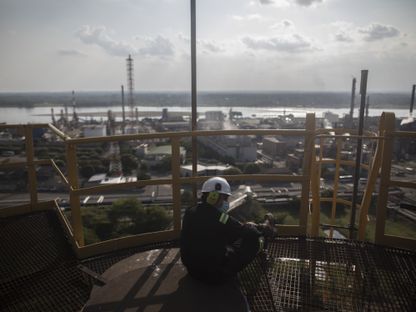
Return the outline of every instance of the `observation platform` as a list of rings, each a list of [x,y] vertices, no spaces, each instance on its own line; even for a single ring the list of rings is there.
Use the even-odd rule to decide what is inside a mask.
[[[172,241],[126,249],[79,261],[72,250],[55,212],[47,211],[0,219],[0,311],[80,311],[93,311],[104,297],[130,299],[129,304],[142,303],[154,303],[149,311],[176,311],[170,295],[176,293],[189,300],[201,295],[180,264],[177,241]],[[270,242],[265,253],[260,254],[251,265],[238,276],[237,288],[232,294],[245,300],[231,302],[248,303],[250,311],[416,311],[416,253],[359,241],[301,237],[279,237]],[[127,287],[110,296],[106,289],[116,282],[123,283]],[[137,307],[123,306],[108,306],[100,311],[122,311]],[[96,279],[86,274],[88,270],[97,273]],[[241,306],[234,305],[234,311],[242,311]],[[203,299],[197,301],[203,307]],[[230,286],[227,291],[234,289]]]

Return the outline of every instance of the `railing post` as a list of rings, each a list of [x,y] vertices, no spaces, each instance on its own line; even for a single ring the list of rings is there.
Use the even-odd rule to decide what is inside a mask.
[[[307,225],[309,206],[310,181],[311,179],[311,162],[313,149],[315,141],[315,114],[309,112],[306,116],[305,129],[306,127],[305,143],[302,174],[304,178],[302,184],[301,202],[300,213],[300,218],[299,225],[302,231],[305,235],[307,232]]]
[[[335,222],[336,213],[337,205],[337,198],[339,185],[339,181],[340,163],[341,162],[340,153],[342,149],[342,143],[341,138],[336,137],[336,167],[334,175],[334,182],[333,191],[332,202],[331,215],[331,219],[330,224],[333,226]],[[333,239],[333,227],[330,228],[330,233],[329,237]]]
[[[27,163],[27,170],[29,186],[30,198],[30,204],[32,212],[35,209],[38,202],[37,187],[36,169],[34,163],[34,155],[33,132],[33,128],[29,125],[24,126],[25,136],[25,144]]]
[[[388,191],[390,178],[392,157],[393,151],[393,140],[392,133],[395,129],[395,117],[394,113],[389,113],[383,112],[381,119],[384,121],[384,140],[382,156],[379,194],[377,202],[376,219],[375,242],[379,244],[383,244],[383,240],[385,232],[385,225],[387,213]]]
[[[311,179],[312,205],[312,216],[311,229],[310,233],[312,237],[319,237],[320,211],[320,162],[318,163],[316,160],[316,153],[315,148],[313,148],[312,157],[312,165],[311,172],[312,170]],[[322,160],[322,140],[320,140],[320,161]]]
[[[76,149],[76,145],[68,143],[66,144],[67,152],[67,164],[68,178],[70,185],[70,197],[71,217],[72,225],[75,239],[80,247],[84,246],[84,237],[82,219],[80,207],[80,202],[79,195],[74,194],[73,190],[79,189],[78,175],[77,160]]]
[[[368,212],[371,202],[373,193],[377,179],[379,175],[382,157],[383,144],[383,140],[378,140],[375,155],[372,161],[370,171],[368,177],[367,185],[361,202],[360,211],[358,233],[358,240],[365,240],[365,234],[366,228],[368,221]],[[378,135],[381,136],[383,135],[384,121],[384,114],[380,119],[379,131]]]
[[[181,228],[181,209],[180,176],[180,138],[176,137],[171,138],[172,157],[171,161],[172,183],[173,216],[174,232],[179,236]]]
[[[319,140],[319,162],[316,161],[316,156],[314,151],[314,156],[312,159],[312,174],[311,178],[312,200],[312,213],[311,236],[315,237],[319,237],[320,219],[320,206],[321,202],[320,191],[320,183],[322,167],[323,153],[323,140],[321,137]]]

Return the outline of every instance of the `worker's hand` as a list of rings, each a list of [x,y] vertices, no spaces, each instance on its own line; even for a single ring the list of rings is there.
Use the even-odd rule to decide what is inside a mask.
[[[276,235],[276,231],[275,231],[274,227],[273,227],[268,224],[259,224],[257,227],[258,230],[266,237],[274,237]]]
[[[274,217],[272,213],[269,213],[264,216],[264,222],[261,224],[259,224],[259,231],[262,232],[265,237],[273,237],[277,236],[277,230],[275,226],[275,222]]]
[[[245,227],[253,229],[257,229],[257,224],[253,222],[246,222],[244,225]]]

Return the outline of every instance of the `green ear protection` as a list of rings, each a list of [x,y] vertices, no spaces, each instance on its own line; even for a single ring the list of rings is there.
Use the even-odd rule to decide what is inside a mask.
[[[218,192],[214,191],[213,191],[209,193],[207,199],[207,203],[211,205],[215,205],[217,202],[219,198],[220,194]]]

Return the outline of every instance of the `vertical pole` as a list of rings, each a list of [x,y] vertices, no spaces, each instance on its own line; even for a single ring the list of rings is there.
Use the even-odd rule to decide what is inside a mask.
[[[196,43],[196,0],[190,0],[191,18],[191,95],[192,117],[192,121],[191,128],[192,132],[197,131],[197,82]],[[197,152],[197,137],[192,135],[192,177],[197,176],[198,150]],[[197,196],[197,188],[196,184],[193,184],[193,195],[194,201],[196,204]]]
[[[124,89],[124,85],[121,85],[121,92],[122,108],[122,134],[125,134],[125,102]]]
[[[361,158],[362,148],[362,140],[364,121],[364,112],[366,104],[367,83],[368,75],[368,70],[362,70],[361,73],[360,91],[361,99],[359,117],[359,123],[357,145],[356,154],[355,169],[353,179],[353,191],[350,222],[349,233],[350,239],[355,239],[355,231],[356,207],[358,199],[358,187],[360,175]]]
[[[25,134],[25,143],[27,162],[27,170],[29,186],[30,198],[30,203],[32,212],[36,207],[38,201],[37,190],[37,184],[36,171],[34,163],[34,156],[33,133],[33,128],[28,125],[24,126]]]
[[[355,103],[355,98],[356,82],[356,78],[354,77],[352,81],[352,88],[351,97],[350,110],[349,119],[349,123],[348,127],[351,128],[353,128],[353,115]]]
[[[410,116],[412,116],[413,108],[414,106],[415,92],[416,85],[414,84],[412,88],[411,102],[410,105]]]
[[[181,187],[180,180],[180,140],[178,137],[174,137],[171,139],[172,157],[171,161],[172,181],[172,185],[173,207],[173,216],[174,232],[179,236],[181,228],[181,202],[180,185]]]
[[[375,243],[382,244],[383,242],[387,212],[388,195],[388,191],[390,179],[391,167],[393,148],[393,140],[392,133],[395,129],[395,117],[394,113],[385,113],[385,111],[382,115],[382,120],[384,120],[384,139],[382,161],[381,165],[379,194],[377,202],[376,217]]]
[[[306,130],[305,141],[305,145],[303,163],[303,177],[301,199],[300,216],[300,220],[299,224],[302,232],[305,234],[307,233],[307,220],[308,214],[311,173],[311,160],[314,155],[312,155],[315,139],[315,114],[310,113],[306,115],[306,121],[305,126]]]
[[[312,170],[311,180],[312,202],[312,214],[311,231],[310,233],[312,237],[319,237],[320,211],[320,169],[322,158],[322,139],[320,139],[320,147],[319,164],[316,160],[315,148],[313,148],[312,159],[312,165],[311,172]]]
[[[339,184],[340,160],[341,161],[340,153],[342,149],[342,142],[340,138],[336,138],[336,166],[334,179],[333,196],[332,200],[331,221],[331,225],[335,225],[335,220],[337,204],[337,199]],[[333,238],[333,227],[331,227],[330,230],[330,238]]]
[[[74,194],[73,191],[79,188],[78,177],[77,159],[76,152],[76,146],[73,144],[67,143],[66,147],[67,149],[67,160],[68,180],[70,184],[70,197],[71,217],[72,225],[75,238],[76,241],[80,247],[84,246],[84,238],[82,220],[81,212],[80,207],[80,200],[79,195]]]

